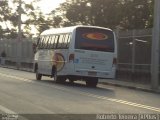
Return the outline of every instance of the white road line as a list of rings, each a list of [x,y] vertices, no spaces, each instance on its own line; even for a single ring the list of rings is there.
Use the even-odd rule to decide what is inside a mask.
[[[96,94],[87,93],[87,91],[85,92],[79,91],[75,91],[65,88],[57,86],[52,86],[55,88],[63,91],[67,91],[76,93],[91,97],[92,97],[105,100],[109,101],[123,104],[131,106],[145,109],[153,111],[158,112],[160,113],[160,108],[158,108],[147,105],[140,104],[136,103],[123,100],[118,99],[110,98],[104,96],[94,95]],[[33,81],[25,78],[14,76],[1,73],[0,74],[2,76],[12,78],[20,80],[27,82],[31,82],[35,83]]]
[[[24,81],[27,82],[32,82],[34,81],[24,78],[11,75],[7,75],[7,74],[0,73],[1,76],[11,78]]]
[[[83,92],[81,92],[81,94],[96,98],[97,98],[110,101],[113,102],[119,103],[127,105],[141,108],[146,109],[153,111],[160,112],[160,108],[158,108],[146,105],[136,103],[123,100],[110,98],[102,96],[92,94]]]
[[[4,114],[13,115],[17,115],[18,117],[19,118],[23,120],[28,120],[28,119],[20,115],[19,115],[15,112],[1,105],[0,106],[0,110],[5,113],[1,113],[3,116],[3,114],[6,115]],[[7,119],[9,120],[9,118]],[[0,119],[1,119],[1,118],[0,117]],[[2,117],[2,119],[3,119],[3,118]],[[6,118],[5,117],[5,119],[6,119]],[[12,119],[13,119],[13,118],[12,117]]]
[[[1,105],[0,106],[0,110],[5,113],[10,114],[18,114],[13,111]]]

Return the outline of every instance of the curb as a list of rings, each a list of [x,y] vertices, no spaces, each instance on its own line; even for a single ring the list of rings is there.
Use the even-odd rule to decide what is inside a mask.
[[[10,66],[6,66],[0,65],[0,67],[5,68],[7,68],[17,70],[30,72],[33,72],[33,70],[28,68],[29,69],[25,68],[18,68]]]
[[[106,82],[108,81],[104,82],[100,82],[100,84],[106,85],[110,85],[113,86],[126,88],[138,90],[142,91],[147,92],[153,93],[160,94],[160,89],[158,90],[153,90],[149,88],[138,87],[134,86],[124,85],[117,83]]]

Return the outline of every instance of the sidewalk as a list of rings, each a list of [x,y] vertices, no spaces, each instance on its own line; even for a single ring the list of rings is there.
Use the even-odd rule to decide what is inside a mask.
[[[149,84],[142,84],[130,82],[126,82],[121,80],[115,79],[111,80],[113,79],[100,79],[99,83],[100,81],[100,85],[101,84],[109,85],[121,87],[127,87],[125,88],[135,89],[147,92],[160,93],[160,86],[159,89],[155,91],[156,90],[151,89],[151,85]]]
[[[135,89],[147,92],[157,93],[160,94],[160,85],[158,90],[155,90],[157,91],[151,89],[151,85],[149,84],[142,84],[130,82],[122,81],[123,80],[113,79],[114,80],[110,79],[100,79],[99,82],[100,84],[109,85],[120,87],[123,87],[131,89]],[[12,66],[0,65],[0,67],[13,69],[18,70],[26,71],[29,72],[33,72],[33,69],[25,68],[19,68],[19,69],[16,67]]]
[[[17,68],[16,66],[12,66],[2,65],[0,63],[0,67],[5,68],[7,68],[17,70],[25,71],[29,72],[33,72],[33,69],[27,68]]]

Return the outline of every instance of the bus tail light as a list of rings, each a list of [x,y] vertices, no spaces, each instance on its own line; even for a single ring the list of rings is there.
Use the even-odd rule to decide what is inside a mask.
[[[69,62],[72,61],[74,61],[74,57],[75,55],[74,54],[70,54],[69,57]]]
[[[113,65],[116,65],[117,63],[117,58],[113,58]]]

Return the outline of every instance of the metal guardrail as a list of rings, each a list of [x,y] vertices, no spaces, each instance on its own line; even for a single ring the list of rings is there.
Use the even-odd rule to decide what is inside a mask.
[[[0,64],[1,66],[14,67],[16,68],[17,66],[17,61],[16,60],[18,59],[14,58],[15,59],[11,58],[8,58],[0,57]],[[33,69],[33,59],[24,59],[20,61],[20,66],[17,67],[24,68]]]
[[[151,65],[152,64],[134,64],[134,72],[139,72],[150,73]],[[133,71],[132,68],[133,68],[133,64],[131,63],[118,63],[117,68],[118,70],[125,71]]]

